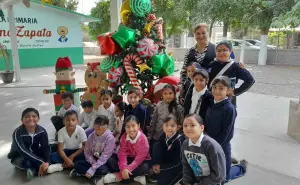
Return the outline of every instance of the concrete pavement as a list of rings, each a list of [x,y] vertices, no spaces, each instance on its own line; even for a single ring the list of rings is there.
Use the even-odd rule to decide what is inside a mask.
[[[250,162],[249,170],[246,176],[228,183],[234,185],[300,185],[300,144],[286,134],[288,119],[289,98],[254,93],[246,93],[238,98],[238,116],[235,129],[235,135],[232,144],[232,151],[233,155],[240,159],[245,158]],[[21,71],[23,80],[21,83],[15,83],[8,85],[0,84],[0,100],[2,104],[0,110],[0,185],[17,185],[22,184],[33,185],[37,184],[42,185],[55,185],[70,184],[79,185],[91,184],[83,178],[69,179],[68,172],[59,173],[48,175],[42,178],[36,178],[29,182],[25,181],[25,174],[15,170],[6,157],[10,147],[12,131],[20,124],[20,116],[22,111],[28,107],[35,107],[40,111],[41,117],[40,124],[46,128],[52,138],[54,129],[50,123],[50,117],[54,114],[53,99],[53,95],[44,95],[42,92],[44,88],[51,88],[54,84],[55,78],[53,72],[55,68],[43,68],[39,69],[26,69]],[[83,77],[85,68],[82,66],[75,66],[76,71],[76,83],[79,88],[85,86]],[[258,80],[264,78],[277,78],[271,72],[267,76],[262,75]],[[263,71],[266,67],[261,68],[257,66],[253,66],[258,70]],[[252,88],[252,92],[257,88],[256,85]],[[269,91],[265,90],[265,94]]]

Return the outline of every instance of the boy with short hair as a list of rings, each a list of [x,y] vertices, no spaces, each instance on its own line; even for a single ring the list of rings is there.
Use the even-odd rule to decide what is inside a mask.
[[[183,178],[183,183],[187,185],[199,184],[204,185],[216,185],[222,183],[225,179],[226,175],[225,156],[223,151],[220,145],[214,140],[208,136],[203,134],[204,126],[202,118],[196,114],[190,114],[185,117],[183,125],[184,134],[189,138],[184,141],[182,148],[182,152]]]
[[[48,173],[52,173],[58,171],[62,171],[64,167],[65,168],[71,168],[74,166],[74,162],[80,160],[85,160],[85,158],[83,152],[85,144],[87,140],[87,137],[83,128],[78,125],[78,116],[75,110],[70,110],[65,113],[64,118],[65,127],[61,129],[58,133],[58,151],[51,154],[51,162],[58,165],[51,165],[55,167],[53,167],[48,169]]]
[[[79,119],[79,124],[82,128],[87,129],[92,129],[93,127],[94,122],[97,117],[97,112],[94,110],[92,101],[90,100],[88,100],[83,102],[82,101],[81,105],[84,111],[80,114]]]
[[[63,120],[63,118],[66,112],[70,110],[72,110],[76,111],[77,115],[79,114],[79,109],[73,104],[74,96],[72,92],[66,92],[61,95],[61,100],[63,105],[57,114],[57,116],[53,116],[51,117],[51,121],[53,124],[57,132],[62,128],[64,127]]]
[[[23,111],[21,118],[22,125],[15,129],[13,135],[13,139],[10,152],[7,157],[11,159],[11,163],[16,167],[23,170],[26,170],[27,174],[27,180],[31,180],[36,175],[42,176],[47,170],[49,166],[50,162],[50,147],[48,143],[48,136],[46,130],[42,127],[37,124],[40,118],[39,113],[36,109],[32,108],[28,108]]]

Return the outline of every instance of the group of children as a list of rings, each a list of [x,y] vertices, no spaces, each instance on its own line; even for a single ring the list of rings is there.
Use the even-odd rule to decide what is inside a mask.
[[[196,184],[213,185],[222,184],[246,174],[248,161],[242,159],[238,164],[232,165],[230,141],[233,137],[234,125],[237,114],[235,107],[231,102],[231,96],[242,92],[233,88],[231,79],[226,76],[217,75],[211,80],[211,75],[205,69],[200,69],[192,62],[187,68],[189,80],[187,87],[182,89],[181,99],[177,99],[174,86],[170,85],[163,86],[162,100],[156,105],[153,115],[141,104],[142,94],[138,89],[130,89],[127,96],[128,106],[124,101],[114,105],[112,101],[112,93],[109,89],[101,92],[102,103],[97,111],[93,110],[93,105],[91,101],[82,102],[83,113],[78,114],[78,109],[72,104],[73,98],[72,94],[67,92],[62,95],[63,106],[57,116],[52,117],[51,120],[57,131],[57,138],[58,144],[50,147],[46,130],[38,125],[39,117],[38,111],[33,108],[25,109],[21,118],[22,124],[14,131],[12,146],[8,157],[15,166],[21,169],[25,169],[29,180],[36,175],[41,176],[46,173],[51,173],[65,169],[71,169],[70,176],[84,176],[99,185],[115,182],[133,180],[146,185],[146,175],[151,176],[151,179],[156,179],[158,185],[189,185]],[[229,46],[221,42],[217,47],[217,51],[224,46]],[[235,66],[240,76],[240,66]]]

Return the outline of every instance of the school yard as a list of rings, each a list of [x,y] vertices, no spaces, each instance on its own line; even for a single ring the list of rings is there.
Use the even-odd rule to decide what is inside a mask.
[[[235,128],[235,135],[232,144],[232,152],[234,156],[240,159],[244,158],[249,161],[249,170],[245,177],[233,181],[228,184],[233,185],[300,185],[300,144],[286,134],[287,129],[289,102],[291,98],[298,98],[300,95],[300,67],[280,66],[262,66],[248,65],[247,67],[255,77],[256,83],[251,90],[238,98],[238,116]],[[26,69],[21,71],[23,82],[9,85],[0,84],[0,101],[2,105],[0,111],[0,185],[18,185],[22,184],[31,185],[61,185],[65,184],[80,185],[87,185],[92,183],[83,178],[70,179],[67,172],[58,173],[47,175],[42,178],[36,178],[29,182],[26,182],[25,174],[21,173],[10,164],[6,156],[10,148],[12,131],[20,124],[21,112],[27,107],[34,107],[38,109],[41,115],[41,119],[39,123],[47,129],[52,136],[54,128],[50,123],[50,118],[53,114],[53,95],[43,95],[43,89],[53,88],[55,77],[53,73],[54,68],[42,68],[38,69]],[[85,86],[83,77],[85,68],[82,66],[75,66],[76,70],[76,81],[77,87],[81,87]],[[180,62],[176,67],[180,67]]]

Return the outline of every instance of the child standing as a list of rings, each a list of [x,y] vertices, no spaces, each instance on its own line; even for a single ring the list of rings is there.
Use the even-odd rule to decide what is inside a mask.
[[[117,145],[119,143],[119,139],[121,134],[124,121],[124,117],[125,111],[127,107],[127,104],[124,102],[120,102],[116,104],[115,109],[116,124],[116,128],[113,134],[116,140]]]
[[[57,114],[57,116],[53,116],[51,117],[51,121],[53,124],[57,132],[62,128],[64,127],[63,120],[63,118],[66,112],[70,110],[72,110],[76,111],[77,115],[79,114],[79,110],[73,103],[74,98],[73,93],[69,92],[66,92],[61,95],[61,100],[63,105],[62,107]]]
[[[119,162],[118,165],[120,172],[116,174],[112,173],[106,175],[103,179],[103,183],[119,182],[123,180],[131,179],[144,185],[146,184],[145,174],[147,174],[149,170],[148,164],[150,159],[149,152],[149,146],[147,138],[139,129],[139,125],[137,117],[130,115],[125,120],[125,125],[126,133],[122,135],[120,142],[120,148],[118,152],[118,158]]]
[[[214,105],[208,108],[206,117],[206,121],[205,125],[207,134],[218,142],[222,147],[225,154],[226,160],[226,181],[229,181],[244,175],[246,172],[248,162],[246,160],[242,160],[239,165],[231,166],[231,147],[230,142],[233,137],[235,120],[237,115],[236,110],[234,106],[230,101],[227,95],[229,94],[231,86],[230,85],[230,79],[224,76],[216,77],[212,84],[212,92],[214,99]]]
[[[73,110],[70,110],[65,113],[64,118],[65,127],[61,129],[58,133],[58,151],[51,154],[51,159],[52,163],[57,164],[56,166],[48,170],[49,171],[54,172],[63,170],[63,168],[73,168],[74,164],[74,162],[80,160],[85,160],[83,152],[85,144],[87,140],[87,138],[83,128],[78,125],[78,117],[77,113]]]
[[[179,123],[182,123],[184,116],[184,111],[181,105],[178,104],[176,98],[176,94],[175,87],[171,85],[165,85],[162,90],[162,101],[161,101],[156,105],[152,119],[150,123],[149,138],[149,140],[153,143],[159,140],[162,134],[164,133],[163,128],[164,121],[166,117],[170,114],[172,114],[176,115],[176,117]]]
[[[173,115],[169,114],[165,119],[163,124],[163,128],[164,134],[160,138],[159,142],[156,142],[153,147],[152,158],[152,165],[153,163],[152,169],[155,174],[157,174],[157,181],[158,185],[172,185],[182,180],[182,175],[181,152],[183,141],[184,143],[185,137],[177,132],[180,129],[181,125],[177,118]]]
[[[180,92],[179,99],[181,104],[183,105],[184,103],[184,99],[185,95],[188,90],[190,86],[191,84],[192,86],[193,80],[193,75],[196,70],[196,69],[200,69],[201,67],[201,65],[195,62],[192,62],[188,63],[186,71],[187,71],[187,78],[184,82],[183,84],[179,84],[180,86]]]
[[[133,89],[129,90],[127,98],[129,104],[125,112],[124,118],[126,119],[128,116],[133,115],[137,118],[139,123],[140,123],[140,127],[144,134],[147,135],[148,131],[148,127],[150,126],[150,115],[140,102],[142,98],[142,94],[139,89],[135,88],[131,88]],[[123,126],[122,133],[122,135],[125,131],[124,127]]]
[[[70,176],[75,176],[78,174],[83,175],[89,179],[93,179],[96,183],[97,182],[96,176],[106,175],[110,171],[106,163],[111,156],[114,150],[115,146],[115,140],[111,132],[108,128],[109,124],[109,119],[105,116],[101,115],[96,118],[94,125],[94,132],[89,136],[84,150],[85,160],[75,162],[74,168],[70,174]]]
[[[82,128],[87,129],[92,129],[93,127],[94,122],[97,116],[97,112],[94,110],[92,101],[90,100],[88,100],[83,102],[82,101],[81,105],[84,110],[80,115],[79,118],[79,124]]]
[[[203,69],[197,69],[193,74],[193,79],[194,83],[191,85],[186,94],[184,102],[184,115],[192,114],[193,113],[197,114],[203,119],[205,119],[206,112],[210,104],[213,103],[213,98],[211,94],[208,90],[207,88],[207,84],[209,80],[209,75],[207,71]]]
[[[232,52],[232,44],[229,42],[225,41],[221,41],[216,47],[216,60],[212,62],[208,65],[209,75],[209,81],[208,85],[210,89],[211,88],[211,84],[214,79],[219,76],[226,76],[230,78],[231,82],[230,84],[233,91],[231,91],[232,101],[233,105],[236,106],[236,96],[238,96],[247,91],[248,91],[255,82],[255,81],[251,74],[248,70],[243,67],[241,67],[241,64],[233,61],[234,60],[230,59],[230,55]],[[243,82],[238,88],[234,88],[239,79],[243,81]]]
[[[50,147],[48,143],[48,136],[46,130],[42,127],[37,124],[39,120],[39,113],[36,109],[32,108],[28,108],[23,111],[21,118],[22,125],[15,129],[13,133],[13,139],[10,152],[9,151],[8,157],[13,165],[19,169],[26,170],[27,174],[27,180],[31,180],[35,175],[42,176],[46,172],[49,166],[50,160]]]
[[[103,115],[107,117],[108,117],[109,121],[109,130],[113,133],[116,127],[116,123],[114,113],[115,106],[113,102],[112,101],[112,91],[110,90],[102,90],[101,93],[101,104],[98,109],[98,115]]]
[[[203,134],[204,127],[202,118],[196,114],[190,114],[185,117],[183,125],[184,134],[189,138],[184,141],[182,149],[183,181],[184,184],[189,184],[216,185],[224,181],[226,176],[225,159],[224,153],[220,145],[214,140],[208,136]]]

